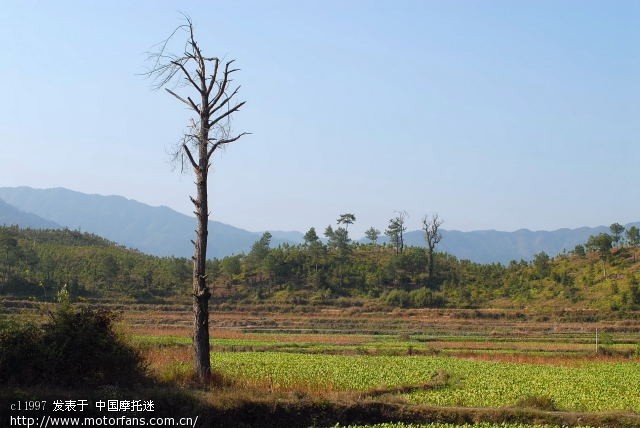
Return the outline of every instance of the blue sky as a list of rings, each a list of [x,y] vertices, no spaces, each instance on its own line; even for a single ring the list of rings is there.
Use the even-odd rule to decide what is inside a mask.
[[[0,4],[0,34],[4,43],[0,69],[3,92],[0,104],[0,186],[65,187],[88,193],[118,194],[153,205],[166,205],[185,213],[191,212],[187,195],[194,192],[193,177],[173,171],[168,153],[184,131],[189,115],[180,103],[144,79],[146,53],[182,22],[179,10],[190,15],[205,53],[237,61],[240,98],[248,103],[232,122],[236,130],[253,132],[216,157],[211,178],[212,219],[251,230],[305,230],[312,225],[321,230],[345,211],[356,214],[355,236],[372,225],[383,231],[396,210],[407,210],[409,229],[417,229],[424,214],[439,213],[446,229],[551,229],[640,221],[640,1],[562,1],[232,1],[39,2],[15,0]]]

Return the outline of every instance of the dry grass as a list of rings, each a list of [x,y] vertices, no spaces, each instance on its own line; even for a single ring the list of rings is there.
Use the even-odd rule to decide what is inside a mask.
[[[536,364],[569,367],[579,367],[587,363],[594,362],[607,362],[611,363],[618,362],[628,362],[629,358],[621,356],[607,356],[598,354],[586,355],[565,355],[561,354],[551,355],[522,354],[514,353],[506,353],[502,354],[496,353],[481,353],[469,351],[471,352],[455,352],[448,355],[460,358],[476,361],[485,361],[502,362],[518,364]]]
[[[150,375],[156,380],[163,383],[178,385],[183,387],[196,385],[193,373],[192,352],[191,347],[185,346],[174,346],[172,347],[151,347],[141,351],[148,368]]]

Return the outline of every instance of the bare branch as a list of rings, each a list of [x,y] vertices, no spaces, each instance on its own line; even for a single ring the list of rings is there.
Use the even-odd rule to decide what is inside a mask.
[[[184,143],[183,142],[182,147],[184,151],[187,155],[192,166],[193,166],[194,170],[198,171],[199,170],[199,166],[198,165],[195,161],[193,156],[187,145]]]
[[[166,91],[184,103],[188,106],[191,107],[191,105],[188,101],[181,97],[171,90],[167,88],[165,88]]]
[[[173,64],[181,69],[184,75],[185,79],[187,79],[196,90],[202,95],[203,91],[195,82],[188,71],[182,63],[178,60],[179,61],[174,61],[172,62]]]
[[[219,65],[219,59],[217,58],[213,58],[210,60],[214,62],[214,71],[212,75],[211,76],[209,85],[207,89],[207,97],[209,97],[212,89],[214,85],[217,81],[217,77]]]
[[[200,114],[200,110],[197,106],[191,99],[190,97],[187,97],[187,101],[171,90],[167,88],[165,88],[166,91],[184,103],[199,114]]]
[[[193,100],[192,101],[191,97],[187,97],[188,101],[190,102],[191,106],[199,115],[201,114],[200,110]]]
[[[209,128],[212,128],[223,119],[227,117],[233,113],[239,110],[246,102],[243,101],[216,118],[208,123]]]
[[[154,84],[155,90],[165,86],[168,82],[172,80],[177,70],[171,63],[179,58],[175,55],[166,53],[167,49],[169,43],[179,31],[187,29],[191,25],[191,21],[187,18],[187,24],[180,25],[165,39],[154,46],[159,46],[159,49],[155,52],[149,52],[147,55],[147,61],[151,61],[154,63],[149,70],[144,75],[152,79],[157,83]]]
[[[236,95],[240,88],[240,86],[238,86],[231,95],[230,95],[217,106],[210,111],[210,114],[213,115],[219,110],[223,107]],[[213,107],[214,106],[210,103],[209,108]]]
[[[217,149],[222,146],[236,141],[240,138],[245,135],[249,135],[252,133],[247,132],[243,132],[235,137],[227,139],[223,139],[218,141],[212,145],[207,154],[207,159],[211,159],[210,158],[215,151]]]
[[[223,77],[223,81],[219,85],[219,89],[216,95],[213,99],[209,104],[211,105],[215,105],[225,93],[227,85],[229,82],[229,76],[231,72],[229,70],[229,66],[236,60],[231,60],[226,63]]]

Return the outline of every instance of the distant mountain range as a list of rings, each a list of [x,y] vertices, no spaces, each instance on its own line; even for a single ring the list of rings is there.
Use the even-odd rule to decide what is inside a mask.
[[[90,195],[62,188],[36,189],[25,187],[6,188],[0,188],[0,224],[34,228],[62,228],[77,229],[95,234],[146,253],[161,256],[191,257],[193,250],[191,240],[194,234],[195,219],[164,206],[154,207],[119,196]],[[596,228],[562,229],[551,231],[532,231],[524,229],[513,232],[504,232],[492,230],[466,232],[442,230],[443,239],[437,248],[460,258],[482,263],[500,262],[505,264],[512,260],[531,260],[535,254],[543,251],[552,256],[571,250],[578,244],[584,243],[590,235],[608,231],[608,227],[601,226]],[[242,252],[248,252],[254,242],[259,239],[263,232],[252,232],[212,220],[209,225],[211,246],[209,252],[210,257],[221,257]],[[292,232],[270,231],[273,236],[272,245],[276,246],[283,243],[295,244],[303,241],[303,232]],[[423,234],[420,230],[405,233],[406,245],[424,246]]]
[[[194,239],[195,219],[164,206],[154,207],[119,196],[91,195],[73,191],[64,188],[36,189],[25,187],[0,188],[0,223],[36,228],[59,228],[66,227],[96,234],[118,243],[152,255],[188,257],[193,256],[193,247],[190,240]],[[219,257],[248,251],[253,243],[261,237],[262,232],[251,232],[212,220],[209,224],[209,241],[216,244],[209,247],[208,256]],[[302,241],[302,234],[273,231],[272,244],[276,246],[285,242],[293,242],[292,238],[298,237],[298,241]]]
[[[532,260],[535,255],[543,251],[551,256],[555,256],[565,251],[571,251],[579,244],[584,244],[590,236],[609,231],[608,227],[601,226],[597,227],[583,227],[576,229],[560,229],[553,231],[533,231],[526,229],[522,229],[512,232],[488,230],[466,232],[442,230],[443,237],[437,248],[441,251],[447,252],[454,255],[460,259],[467,259],[481,263],[488,263],[499,262],[507,265],[511,260]],[[424,246],[424,233],[420,231],[414,231],[406,234],[405,242],[409,245],[419,245]]]
[[[49,221],[34,214],[22,211],[0,199],[0,224],[9,225],[19,225],[24,228],[43,229],[54,229],[61,228],[61,226],[55,222]]]

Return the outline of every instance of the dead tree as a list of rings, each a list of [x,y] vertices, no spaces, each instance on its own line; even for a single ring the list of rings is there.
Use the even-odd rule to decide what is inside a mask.
[[[232,68],[233,60],[222,63],[219,58],[205,56],[196,40],[191,19],[185,15],[186,23],[177,27],[169,37],[159,45],[159,50],[149,55],[153,65],[147,75],[153,79],[157,88],[164,87],[167,92],[186,105],[194,114],[190,122],[189,131],[185,133],[174,153],[175,160],[180,161],[183,168],[191,166],[196,178],[196,197],[190,196],[197,222],[196,239],[191,241],[194,245],[192,286],[194,322],[193,327],[193,343],[195,372],[200,382],[206,384],[211,377],[209,334],[209,302],[211,294],[207,284],[206,262],[207,254],[209,209],[208,198],[208,172],[213,160],[214,153],[219,149],[237,140],[248,133],[243,132],[232,136],[230,132],[230,123],[231,115],[240,109],[246,102],[236,102],[234,98],[238,92],[239,86],[233,87],[231,77],[238,69]],[[183,53],[175,54],[168,52],[168,44],[181,32],[187,33]],[[179,95],[177,88],[181,88],[192,95]],[[176,84],[172,89],[166,87],[171,83]]]
[[[428,267],[427,276],[427,284],[432,287],[434,267],[434,250],[436,246],[442,238],[442,235],[439,229],[443,222],[436,213],[431,219],[426,214],[423,220],[423,229],[425,233],[425,239],[427,246],[427,269]]]

